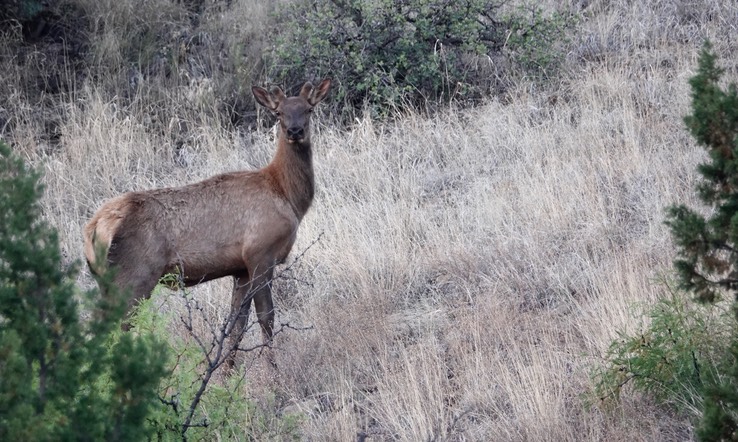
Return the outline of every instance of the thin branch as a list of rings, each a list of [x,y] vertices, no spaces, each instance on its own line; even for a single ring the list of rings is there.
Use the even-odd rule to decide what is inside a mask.
[[[216,370],[220,368],[228,359],[228,355],[238,352],[249,352],[269,347],[271,343],[264,343],[250,347],[243,347],[239,345],[241,339],[233,339],[233,345],[226,344],[239,316],[245,307],[250,305],[255,293],[279,278],[298,280],[289,274],[311,248],[322,239],[325,232],[321,232],[292,262],[272,277],[260,282],[257,286],[252,286],[242,301],[238,309],[232,309],[228,316],[217,326],[210,320],[197,300],[188,296],[183,279],[179,277],[178,282],[185,301],[186,314],[180,315],[180,321],[191,337],[203,353],[205,368],[204,372],[199,378],[199,384],[186,412],[184,419],[179,429],[182,440],[186,442],[188,429],[195,427],[206,427],[210,425],[206,418],[198,422],[194,422],[198,407]],[[211,341],[207,344],[195,331],[194,311],[198,312],[211,334]],[[272,338],[287,330],[309,330],[313,327],[295,327],[287,323],[280,323],[280,327],[272,333]],[[170,400],[159,398],[162,403],[172,407],[178,415],[179,405],[176,395]],[[250,281],[260,280],[276,267],[272,266],[258,275],[250,275]],[[255,322],[247,325],[241,333],[249,329]],[[184,273],[182,268],[179,275]]]

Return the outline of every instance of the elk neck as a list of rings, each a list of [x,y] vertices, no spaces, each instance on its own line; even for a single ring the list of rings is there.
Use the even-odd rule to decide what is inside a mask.
[[[314,194],[314,175],[312,163],[312,154],[309,136],[301,143],[289,143],[284,133],[280,131],[276,153],[270,164],[266,167],[267,171],[273,178],[281,191],[292,206],[299,219],[303,217],[311,204]]]

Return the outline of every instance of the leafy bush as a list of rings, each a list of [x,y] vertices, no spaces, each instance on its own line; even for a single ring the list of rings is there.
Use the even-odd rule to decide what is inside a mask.
[[[669,290],[668,295],[646,309],[647,322],[638,327],[639,331],[632,335],[620,333],[619,338],[611,344],[606,354],[606,364],[595,371],[596,395],[600,404],[611,404],[619,399],[624,389],[628,386],[647,393],[659,401],[673,406],[677,409],[695,411],[701,406],[701,396],[703,384],[713,381],[726,363],[724,354],[728,349],[728,338],[734,325],[730,308],[711,309],[690,301],[685,292]]]
[[[557,75],[565,57],[564,45],[569,42],[565,31],[576,24],[574,17],[557,12],[547,15],[538,7],[528,8],[522,6],[517,8],[515,13],[507,15],[504,20],[509,29],[506,45],[506,54],[520,67],[522,72],[538,79],[549,79]]]
[[[123,298],[108,290],[109,296],[101,297],[97,291],[86,293],[95,313],[89,322],[81,322],[78,312],[77,294],[72,282],[77,272],[75,267],[63,269],[56,232],[42,221],[38,201],[42,191],[37,174],[26,169],[22,161],[14,157],[7,146],[0,142],[0,440],[142,440],[150,433],[143,423],[151,411],[159,405],[156,389],[164,371],[161,344],[149,335],[120,334],[119,326],[124,310]]]
[[[475,99],[486,93],[497,78],[490,72],[491,55],[501,55],[510,35],[513,50],[507,53],[524,61],[525,65],[549,68],[554,57],[545,53],[553,48],[553,42],[562,38],[564,28],[570,23],[557,15],[553,20],[545,18],[539,9],[533,9],[533,17],[513,14],[504,16],[500,13],[503,2],[484,0],[449,1],[445,0],[386,0],[369,2],[364,0],[343,0],[323,2],[300,2],[287,9],[279,22],[283,24],[276,33],[272,53],[268,55],[267,74],[275,82],[291,85],[300,83],[306,78],[333,76],[338,80],[334,92],[335,101],[345,114],[362,109],[366,104],[374,114],[385,114],[388,108],[405,102],[418,106],[447,102],[453,99]]]
[[[33,19],[44,10],[45,6],[43,0],[0,0],[0,22],[8,20],[13,20],[21,22]]]

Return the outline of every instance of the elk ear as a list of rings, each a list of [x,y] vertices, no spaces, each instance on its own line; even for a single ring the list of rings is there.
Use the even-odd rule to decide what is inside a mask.
[[[307,82],[302,86],[299,96],[309,101],[310,101],[310,96],[313,90],[313,86],[311,82]]]
[[[284,94],[278,86],[274,88],[270,94],[266,89],[256,86],[252,86],[252,92],[257,102],[263,106],[273,111],[276,111],[280,101],[284,98]]]
[[[321,82],[313,92],[311,97],[307,100],[310,104],[310,105],[314,106],[324,99],[328,92],[330,88],[331,84],[331,78],[326,78]],[[304,89],[307,84],[302,88]]]

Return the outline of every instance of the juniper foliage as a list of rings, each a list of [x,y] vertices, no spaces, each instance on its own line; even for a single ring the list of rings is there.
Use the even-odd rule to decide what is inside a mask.
[[[13,155],[8,147],[0,142],[0,440],[144,440],[149,432],[145,417],[160,404],[156,392],[164,371],[163,345],[150,336],[119,332],[120,320],[124,313],[123,297],[115,296],[115,290],[105,290],[109,295],[104,297],[94,290],[80,295],[73,282],[78,271],[77,265],[63,266],[56,231],[43,221],[39,201],[43,190],[37,173],[27,168],[22,160]],[[86,322],[80,319],[79,297],[87,298],[95,313]]]
[[[707,215],[682,205],[669,207],[667,222],[678,249],[678,257],[674,263],[681,288],[695,294],[701,302],[712,303],[726,295],[732,298],[734,316],[738,321],[738,92],[735,84],[731,84],[724,90],[719,83],[724,70],[716,65],[716,58],[708,42],[700,53],[698,74],[690,80],[692,91],[692,113],[685,118],[685,123],[695,139],[709,153],[709,160],[697,168],[702,178],[696,189],[700,199],[708,208]],[[720,375],[704,387],[704,414],[697,434],[703,441],[738,440],[738,336],[734,326]]]

